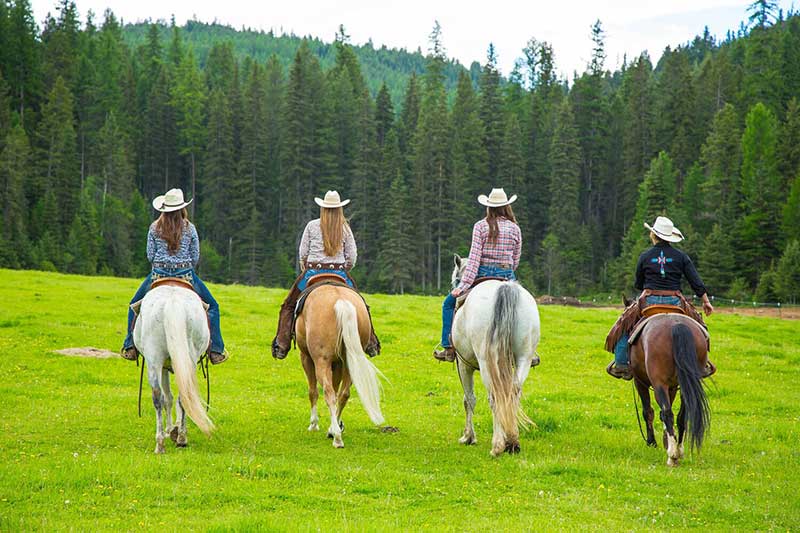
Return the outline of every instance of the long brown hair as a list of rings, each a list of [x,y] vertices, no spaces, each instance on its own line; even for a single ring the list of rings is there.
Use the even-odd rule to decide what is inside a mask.
[[[345,228],[348,224],[345,218],[342,207],[334,208],[328,208],[322,207],[320,210],[320,225],[322,233],[324,249],[326,256],[332,257],[338,254],[342,248]]]
[[[486,218],[489,228],[489,241],[495,241],[499,233],[497,218],[503,217],[517,224],[517,222],[512,209],[510,205],[504,205],[506,206],[494,207],[487,207]]]
[[[162,213],[156,222],[156,234],[167,242],[169,255],[174,255],[179,250],[181,237],[184,229],[188,224],[188,211],[184,208],[176,211]]]

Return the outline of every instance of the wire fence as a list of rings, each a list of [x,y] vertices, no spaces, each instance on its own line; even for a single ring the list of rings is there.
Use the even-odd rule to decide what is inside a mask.
[[[746,300],[710,296],[710,300],[715,307],[732,308],[738,310],[758,312],[766,312],[771,315],[781,317],[800,318],[800,302],[761,302],[750,299]],[[538,303],[583,306],[620,306],[621,302],[618,297],[609,295],[605,297],[582,298],[566,296],[543,296],[544,300]],[[692,294],[690,301],[697,307],[702,306],[702,300]],[[629,296],[631,300],[639,295]]]

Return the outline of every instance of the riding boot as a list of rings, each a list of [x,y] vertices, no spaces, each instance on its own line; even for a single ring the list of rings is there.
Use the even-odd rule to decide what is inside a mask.
[[[370,337],[367,345],[365,351],[370,357],[374,357],[380,354],[381,349],[381,345],[379,340],[375,332],[370,310],[369,306],[364,301],[370,321],[370,329],[371,327]]]
[[[711,376],[715,374],[717,370],[716,366],[709,360],[708,359],[706,367],[702,370],[702,378],[706,378]]]
[[[296,280],[282,305],[280,311],[277,333],[272,343],[272,354],[275,359],[284,359],[287,355],[291,347],[292,328],[295,308],[298,299],[301,293],[298,288]]]

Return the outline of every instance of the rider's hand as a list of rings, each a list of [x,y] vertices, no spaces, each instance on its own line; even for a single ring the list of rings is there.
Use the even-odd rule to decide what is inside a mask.
[[[714,311],[714,309],[709,299],[707,294],[704,294],[702,298],[702,303],[703,309],[706,314],[707,315],[711,315]]]
[[[451,295],[456,298],[458,298],[461,294],[461,290],[457,288],[456,288],[451,291]]]

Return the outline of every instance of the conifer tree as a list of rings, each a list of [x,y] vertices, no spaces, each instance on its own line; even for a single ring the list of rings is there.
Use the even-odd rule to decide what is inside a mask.
[[[780,184],[781,178],[777,168],[777,122],[772,112],[763,104],[759,103],[754,106],[747,115],[745,130],[742,137],[742,182],[743,204],[746,215],[741,221],[739,236],[741,240],[742,271],[750,276],[751,282],[755,282],[759,272],[763,271],[780,252]]]
[[[497,60],[494,45],[490,43],[487,53],[487,60],[482,70],[480,82],[480,116],[483,123],[484,137],[483,143],[487,154],[487,179],[495,183],[499,174],[504,127],[502,111],[502,105],[500,89],[500,76],[497,66]]]
[[[786,111],[785,119],[781,126],[778,143],[778,147],[779,169],[783,177],[783,185],[782,189],[787,190],[792,181],[800,172],[800,103],[795,96],[788,103]]]
[[[797,228],[800,228],[800,172],[793,181],[785,204],[782,209],[782,230],[784,239],[787,241],[797,234]]]
[[[705,238],[699,258],[698,268],[702,275],[703,281],[711,295],[722,296],[727,294],[735,273],[732,267],[735,263],[735,256],[730,232],[725,232],[720,224],[715,224],[712,230]]]
[[[410,233],[406,230],[412,203],[408,188],[399,167],[388,191],[388,207],[385,218],[385,245],[381,248],[379,260],[381,277],[392,292],[402,294],[406,291],[411,289],[412,277],[415,263],[413,259],[415,246]],[[394,137],[392,132],[389,137]]]
[[[741,132],[738,125],[739,119],[734,107],[727,103],[715,116],[708,136],[701,150],[701,158],[705,179],[701,186],[702,197],[703,201],[701,206],[702,212],[697,218],[702,222],[698,229],[704,231],[716,224],[726,225],[735,219],[740,207],[740,200]]]
[[[18,268],[26,266],[26,257],[20,257],[18,250],[27,246],[27,231],[25,223],[27,216],[27,202],[25,196],[25,182],[30,179],[30,148],[28,138],[22,125],[18,123],[12,127],[3,140],[0,156],[0,213],[2,217],[2,227],[0,231],[0,266]]]
[[[196,196],[198,157],[204,145],[205,130],[203,126],[205,102],[206,98],[204,85],[192,51],[190,48],[182,59],[177,71],[175,83],[172,87],[171,98],[171,104],[176,112],[176,121],[178,133],[179,153],[188,158],[189,165],[191,198]],[[190,209],[194,214],[194,203]]]
[[[775,280],[775,292],[780,301],[795,304],[800,302],[800,242],[795,238],[788,243],[777,265]]]
[[[231,207],[230,199],[235,196],[234,185],[237,170],[234,165],[234,151],[229,101],[221,88],[212,89],[208,102],[208,111],[207,142],[205,151],[203,173],[200,227],[205,238],[211,242],[216,249],[227,249],[227,238],[235,228],[231,227]]]
[[[28,109],[37,105],[41,94],[41,65],[39,44],[37,40],[37,27],[35,22],[30,0],[16,0],[9,6],[7,32],[4,38],[6,47],[3,52],[6,62],[4,72],[9,85],[13,108],[18,114],[27,132],[31,130],[34,122],[28,120],[26,113]]]

